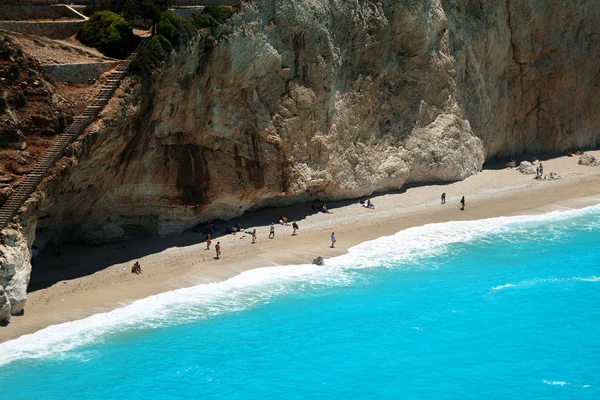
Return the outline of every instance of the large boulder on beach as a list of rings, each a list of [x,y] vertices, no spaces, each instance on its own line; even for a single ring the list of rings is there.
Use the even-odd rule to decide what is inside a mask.
[[[586,166],[595,166],[600,165],[600,163],[593,155],[589,154],[582,154],[579,159],[578,164]]]
[[[11,315],[11,307],[10,302],[6,293],[3,287],[1,285],[0,287],[0,323],[4,323],[10,321]]]
[[[521,173],[529,175],[534,174],[536,173],[536,169],[531,163],[527,161],[522,161],[524,162],[521,162],[518,168],[517,168]]]
[[[313,264],[317,265],[322,266],[326,263],[324,263],[324,258],[321,256],[319,256],[313,260],[312,263]]]

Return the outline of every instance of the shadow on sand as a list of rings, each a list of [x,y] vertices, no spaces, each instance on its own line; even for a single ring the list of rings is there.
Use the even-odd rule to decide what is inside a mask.
[[[126,239],[113,243],[98,245],[91,245],[67,243],[60,246],[60,255],[56,255],[56,249],[50,245],[36,257],[28,290],[30,292],[46,288],[59,282],[87,276],[116,264],[124,264],[125,271],[130,271],[132,264],[141,257],[162,252],[169,248],[196,245],[205,242],[206,223],[203,223],[188,231],[162,238],[144,234],[139,231],[129,231]],[[239,223],[245,229],[276,223],[284,215],[290,222],[301,221],[309,215],[322,214],[319,210],[323,202],[318,200],[285,207],[268,207],[250,211],[239,217],[228,221],[214,220],[213,223],[218,229],[210,235],[213,243],[209,251],[214,251],[215,240],[225,235],[225,227],[228,223],[232,227]],[[423,186],[440,186],[440,195],[446,186],[454,182],[436,183],[408,184],[397,190],[381,192],[351,200],[325,201],[329,210],[334,214],[338,208],[360,203],[378,196],[403,193],[412,188]],[[484,169],[502,169],[506,161],[497,161],[484,164]],[[518,159],[531,159],[531,156],[522,156]],[[268,235],[266,229],[258,235]],[[543,162],[547,157],[539,157]]]
[[[36,257],[31,276],[28,292],[32,292],[49,287],[59,282],[91,275],[112,265],[125,263],[124,270],[129,271],[136,260],[144,256],[159,253],[169,248],[178,247],[187,247],[205,242],[206,223],[202,223],[192,229],[179,234],[171,235],[163,238],[143,234],[138,230],[128,232],[126,239],[113,243],[97,245],[90,245],[74,243],[65,243],[60,246],[60,252],[56,247],[48,246]],[[303,203],[285,207],[269,207],[247,212],[238,218],[227,221],[219,220],[211,221],[218,229],[211,234],[212,245],[209,251],[214,251],[214,246],[218,238],[225,235],[225,227],[228,223],[232,227],[239,223],[245,230],[252,227],[265,226],[276,222],[284,215],[290,223],[295,220],[300,221],[309,215],[322,213],[311,209],[311,205],[319,209],[323,203],[317,200],[309,203]],[[358,203],[360,199],[326,202],[328,209],[334,214],[336,208]],[[404,189],[393,193],[401,193]]]

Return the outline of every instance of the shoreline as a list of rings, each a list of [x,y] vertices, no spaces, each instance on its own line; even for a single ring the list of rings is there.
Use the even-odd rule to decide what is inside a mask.
[[[299,220],[300,230],[298,236],[291,236],[292,226],[277,226],[276,239],[268,240],[268,227],[264,221],[275,220],[278,215],[299,216],[307,214],[306,205],[255,211],[239,218],[244,228],[257,227],[258,241],[252,246],[249,235],[228,235],[215,238],[210,251],[204,250],[203,236],[190,232],[166,238],[149,238],[97,246],[71,245],[63,246],[60,257],[42,253],[35,262],[48,270],[48,274],[68,272],[79,277],[67,280],[62,279],[48,287],[29,293],[24,315],[13,317],[8,325],[0,328],[0,343],[56,324],[84,318],[93,314],[109,311],[139,299],[175,289],[226,280],[244,271],[267,266],[305,264],[320,256],[328,258],[346,253],[349,248],[366,241],[394,234],[407,228],[439,222],[477,220],[495,217],[545,213],[555,210],[580,208],[600,203],[600,168],[577,165],[578,157],[563,156],[543,161],[546,172],[559,172],[564,179],[555,181],[535,181],[532,175],[523,175],[515,169],[485,170],[462,181],[453,183],[410,187],[404,191],[371,196],[376,209],[372,210],[361,207],[358,201],[331,202],[332,214],[310,214]],[[131,265],[139,259],[144,272],[140,275],[130,274]],[[220,260],[213,259],[216,241],[221,241],[223,254]],[[330,248],[329,235],[334,230],[337,237],[336,249]],[[460,211],[459,199],[463,194],[467,200],[466,211]],[[440,205],[441,192],[447,192],[447,204]],[[588,152],[600,159],[600,151]]]

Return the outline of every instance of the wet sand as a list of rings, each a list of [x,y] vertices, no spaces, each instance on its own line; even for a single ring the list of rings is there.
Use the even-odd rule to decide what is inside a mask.
[[[141,298],[179,288],[223,280],[250,269],[266,266],[309,263],[319,255],[326,258],[342,254],[351,246],[411,227],[431,223],[539,213],[583,207],[600,203],[600,168],[577,165],[578,157],[563,156],[543,161],[545,173],[558,172],[563,179],[555,181],[538,181],[513,169],[487,169],[463,181],[448,184],[411,187],[405,190],[370,197],[377,209],[364,209],[357,200],[327,203],[332,214],[311,212],[307,203],[285,208],[259,210],[232,221],[241,223],[244,228],[257,227],[258,237],[256,244],[252,244],[250,235],[240,234],[215,237],[210,250],[205,250],[204,236],[191,232],[164,238],[145,238],[99,246],[68,245],[62,246],[60,256],[55,256],[51,248],[36,258],[36,269],[43,272],[34,275],[32,287],[37,289],[29,294],[24,315],[14,317],[6,327],[0,327],[0,342],[39,330],[47,326],[82,318],[119,307]],[[297,220],[300,227],[298,235],[292,237],[292,227],[276,225],[275,239],[268,239],[269,223],[282,215]],[[138,260],[144,270],[141,275],[131,274],[131,265]],[[216,261],[214,247],[217,241],[221,241],[222,257]],[[333,230],[337,234],[336,248],[330,248],[329,236]],[[459,202],[462,195],[467,199],[466,210],[461,211]],[[440,194],[447,193],[445,206],[440,204]],[[600,158],[600,151],[589,152]]]

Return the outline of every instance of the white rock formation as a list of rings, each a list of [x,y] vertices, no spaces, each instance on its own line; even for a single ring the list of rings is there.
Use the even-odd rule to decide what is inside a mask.
[[[11,315],[11,307],[10,302],[3,287],[1,285],[0,288],[0,323],[5,323],[10,321]]]
[[[536,174],[536,169],[530,162],[526,161],[522,161],[519,165],[517,169],[522,173],[527,175]]]
[[[600,165],[600,161],[596,159],[593,155],[585,153],[586,154],[581,155],[579,158],[578,164],[586,166],[595,166]]]
[[[2,244],[0,247],[0,284],[4,289],[7,298],[10,304],[12,314],[17,314],[21,312],[26,302],[27,288],[29,282],[31,269],[30,255],[31,242],[33,239],[33,232],[29,232],[29,235],[23,235],[23,233],[14,229],[8,228],[2,231]]]

